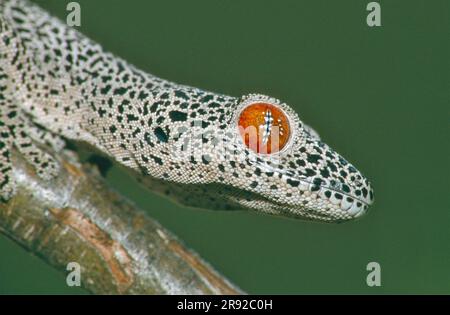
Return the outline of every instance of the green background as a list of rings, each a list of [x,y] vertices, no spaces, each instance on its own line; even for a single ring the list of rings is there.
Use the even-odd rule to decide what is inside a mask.
[[[366,1],[221,1],[217,0],[189,1],[147,1],[89,0],[80,2],[82,10],[82,31],[111,51],[141,68],[166,79],[232,95],[259,92],[279,98],[295,108],[303,120],[315,128],[326,142],[355,164],[373,182],[376,200],[368,215],[358,221],[337,225],[312,223],[245,212],[219,212],[183,208],[144,189],[115,167],[108,175],[110,183],[176,234],[227,277],[248,293],[450,293],[449,111],[450,105],[449,1],[381,1],[383,27],[371,28],[366,25]],[[80,289],[66,287],[64,276],[4,237],[0,237],[0,293],[85,293]],[[371,288],[366,285],[366,265],[372,261],[380,262],[382,271],[382,287]],[[44,1],[36,1],[57,16],[65,17],[65,6],[69,1],[58,0]]]

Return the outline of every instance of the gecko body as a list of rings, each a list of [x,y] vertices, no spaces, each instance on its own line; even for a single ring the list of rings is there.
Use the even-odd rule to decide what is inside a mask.
[[[351,164],[322,141],[314,130],[302,122],[296,112],[288,105],[274,98],[257,94],[233,97],[167,81],[142,71],[118,57],[105,51],[101,46],[50,15],[39,7],[24,0],[1,0],[0,5],[0,166],[0,196],[7,201],[15,191],[12,175],[11,154],[13,147],[34,166],[40,176],[50,179],[58,175],[58,162],[45,149],[43,144],[52,146],[57,152],[63,148],[65,139],[86,142],[135,173],[149,188],[185,205],[213,209],[251,209],[266,213],[319,221],[340,222],[361,216],[373,201],[373,192],[369,181]],[[249,148],[239,132],[238,123],[243,112],[254,104],[271,108],[251,115],[255,121],[261,122],[265,146],[276,127],[281,127],[279,134],[284,137],[283,147],[271,154],[264,154]]]

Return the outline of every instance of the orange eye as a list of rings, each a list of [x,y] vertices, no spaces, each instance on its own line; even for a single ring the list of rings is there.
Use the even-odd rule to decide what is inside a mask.
[[[277,152],[283,149],[289,140],[290,132],[290,128],[288,119],[283,111],[276,106],[269,103],[264,103],[260,102],[251,104],[244,108],[240,114],[238,122],[239,131],[242,138],[247,147],[258,153],[268,154]]]

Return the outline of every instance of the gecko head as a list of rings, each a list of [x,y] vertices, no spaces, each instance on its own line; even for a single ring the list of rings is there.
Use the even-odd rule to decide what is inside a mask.
[[[226,183],[237,188],[240,192],[230,191],[228,199],[243,208],[252,209],[276,215],[288,216],[316,221],[341,222],[360,217],[374,201],[373,191],[369,182],[355,167],[321,140],[316,132],[301,121],[297,113],[287,105],[273,98],[262,95],[252,94],[241,98],[237,103],[235,112],[229,126],[229,132],[236,135],[234,158],[229,158],[222,161],[219,167],[221,175]]]
[[[251,94],[238,99],[188,88],[184,88],[164,97],[168,105],[160,108],[161,114],[153,130],[154,140],[149,130],[136,146],[150,145],[143,154],[135,154],[143,174],[150,187],[187,206],[211,209],[247,209],[270,214],[317,221],[340,222],[360,217],[373,202],[373,192],[369,181],[349,162],[323,142],[315,131],[301,121],[298,114],[289,106],[273,98],[257,94]]]

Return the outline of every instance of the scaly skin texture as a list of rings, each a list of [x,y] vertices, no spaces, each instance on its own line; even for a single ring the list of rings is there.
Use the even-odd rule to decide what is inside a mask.
[[[29,161],[43,178],[51,178],[58,174],[58,162],[41,148],[44,143],[58,149],[64,147],[64,139],[86,142],[134,172],[145,185],[185,205],[213,209],[249,209],[272,214],[329,222],[345,221],[361,216],[373,201],[373,192],[368,180],[353,166],[319,139],[316,132],[301,121],[296,113],[287,105],[270,97],[254,94],[236,98],[166,81],[141,71],[123,60],[103,50],[101,46],[49,15],[39,7],[23,0],[0,0],[0,196],[6,201],[14,192],[14,182],[11,176],[10,154],[13,146]],[[285,148],[274,154],[260,154],[248,149],[242,141],[237,126],[240,113],[247,105],[257,102],[269,103],[278,107],[289,118],[290,136]]]

